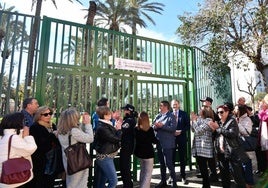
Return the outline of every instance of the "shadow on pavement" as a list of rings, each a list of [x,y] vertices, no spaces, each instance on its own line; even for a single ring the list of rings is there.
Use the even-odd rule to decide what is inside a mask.
[[[181,181],[179,177],[179,173],[177,173],[178,177],[177,185],[181,188],[202,188],[202,178],[199,178],[195,175],[197,175],[196,170],[191,170],[193,171],[186,171],[186,177],[189,183],[186,185],[184,185]],[[261,177],[257,175],[254,175],[254,179],[256,184],[254,187],[255,188],[268,188],[268,171],[265,173],[264,173]],[[156,173],[154,172],[152,176],[151,184],[151,188],[155,187],[160,181],[160,173]],[[211,182],[211,188],[221,188],[221,181],[220,178],[218,182]],[[134,188],[138,188],[139,186],[139,182],[134,182]],[[117,188],[122,188],[122,182],[119,182],[119,186],[118,184]],[[232,184],[231,188],[235,188],[235,184],[233,180],[232,179]],[[170,187],[172,186],[167,186],[167,188]]]

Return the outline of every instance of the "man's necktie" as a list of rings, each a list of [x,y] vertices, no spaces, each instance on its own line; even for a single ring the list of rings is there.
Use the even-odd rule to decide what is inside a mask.
[[[176,120],[177,123],[178,121],[178,111],[176,110],[175,109],[174,113]]]

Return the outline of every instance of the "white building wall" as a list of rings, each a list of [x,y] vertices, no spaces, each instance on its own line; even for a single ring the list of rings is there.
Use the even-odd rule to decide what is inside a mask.
[[[232,95],[233,103],[236,104],[239,97],[245,97],[246,101],[246,103],[251,103],[250,95],[244,92],[239,91],[238,88],[238,84],[240,88],[242,90],[248,91],[248,84],[246,83],[250,83],[252,78],[253,80],[253,87],[256,86],[257,82],[259,82],[260,75],[259,71],[256,71],[255,64],[251,63],[245,56],[236,54],[235,57],[231,56],[229,56],[231,72],[232,91]],[[257,88],[256,95],[257,93],[258,92],[264,92],[264,85],[263,80],[262,82]],[[247,69],[239,68],[237,66],[238,63],[241,67],[243,64],[248,65]]]

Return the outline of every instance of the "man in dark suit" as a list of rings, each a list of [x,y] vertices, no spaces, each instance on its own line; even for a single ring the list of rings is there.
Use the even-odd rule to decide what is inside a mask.
[[[181,179],[184,184],[188,184],[188,180],[186,178],[185,168],[186,164],[187,150],[187,134],[186,134],[190,129],[190,119],[188,115],[185,111],[181,110],[180,109],[180,101],[178,100],[173,100],[172,99],[171,104],[173,111],[174,116],[175,114],[176,120],[176,130],[175,135],[176,137],[174,155],[173,160],[175,165],[176,154],[176,150],[178,150],[180,166],[180,173]]]
[[[166,178],[166,167],[168,167],[170,175],[173,180],[173,188],[177,188],[176,179],[175,167],[173,161],[173,154],[175,146],[175,136],[174,136],[176,128],[176,121],[175,117],[171,111],[170,110],[170,105],[168,101],[161,101],[160,106],[160,113],[157,115],[152,124],[155,131],[156,137],[157,138],[159,142],[157,144],[157,151],[158,159],[160,163],[161,178],[161,182],[155,187],[158,188],[167,187]]]

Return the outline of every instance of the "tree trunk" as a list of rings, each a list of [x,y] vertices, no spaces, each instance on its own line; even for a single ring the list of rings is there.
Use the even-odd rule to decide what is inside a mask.
[[[40,17],[41,13],[42,3],[43,0],[37,0],[36,7],[35,16],[32,30],[31,35],[29,50],[29,55],[27,67],[26,78],[26,93],[25,98],[29,97],[31,89],[30,89],[32,85],[32,79],[33,75],[32,74],[33,70],[34,56],[35,56],[36,44],[37,36],[39,28],[40,22]]]
[[[85,38],[84,51],[84,55],[83,64],[84,66],[88,66],[92,65],[86,62],[90,62],[90,60],[88,58],[88,50],[90,50],[92,49],[91,44],[92,39],[91,32],[90,34],[87,28],[85,31]],[[86,25],[90,25],[93,26],[94,22],[94,18],[96,14],[96,3],[94,1],[90,1],[90,5],[88,10],[88,14],[87,18]],[[86,88],[87,80],[85,75],[82,79],[82,99],[86,92]],[[91,81],[89,81],[89,94],[92,90],[91,89]]]
[[[93,26],[94,22],[94,18],[96,14],[96,3],[94,1],[90,1],[90,5],[88,10],[88,14],[87,18],[86,25],[90,25]],[[85,40],[84,49],[85,47],[84,52],[84,66],[86,66],[87,60],[88,50],[88,46],[91,50],[91,38],[92,38],[91,36],[88,42],[88,31],[86,28],[85,33]]]

